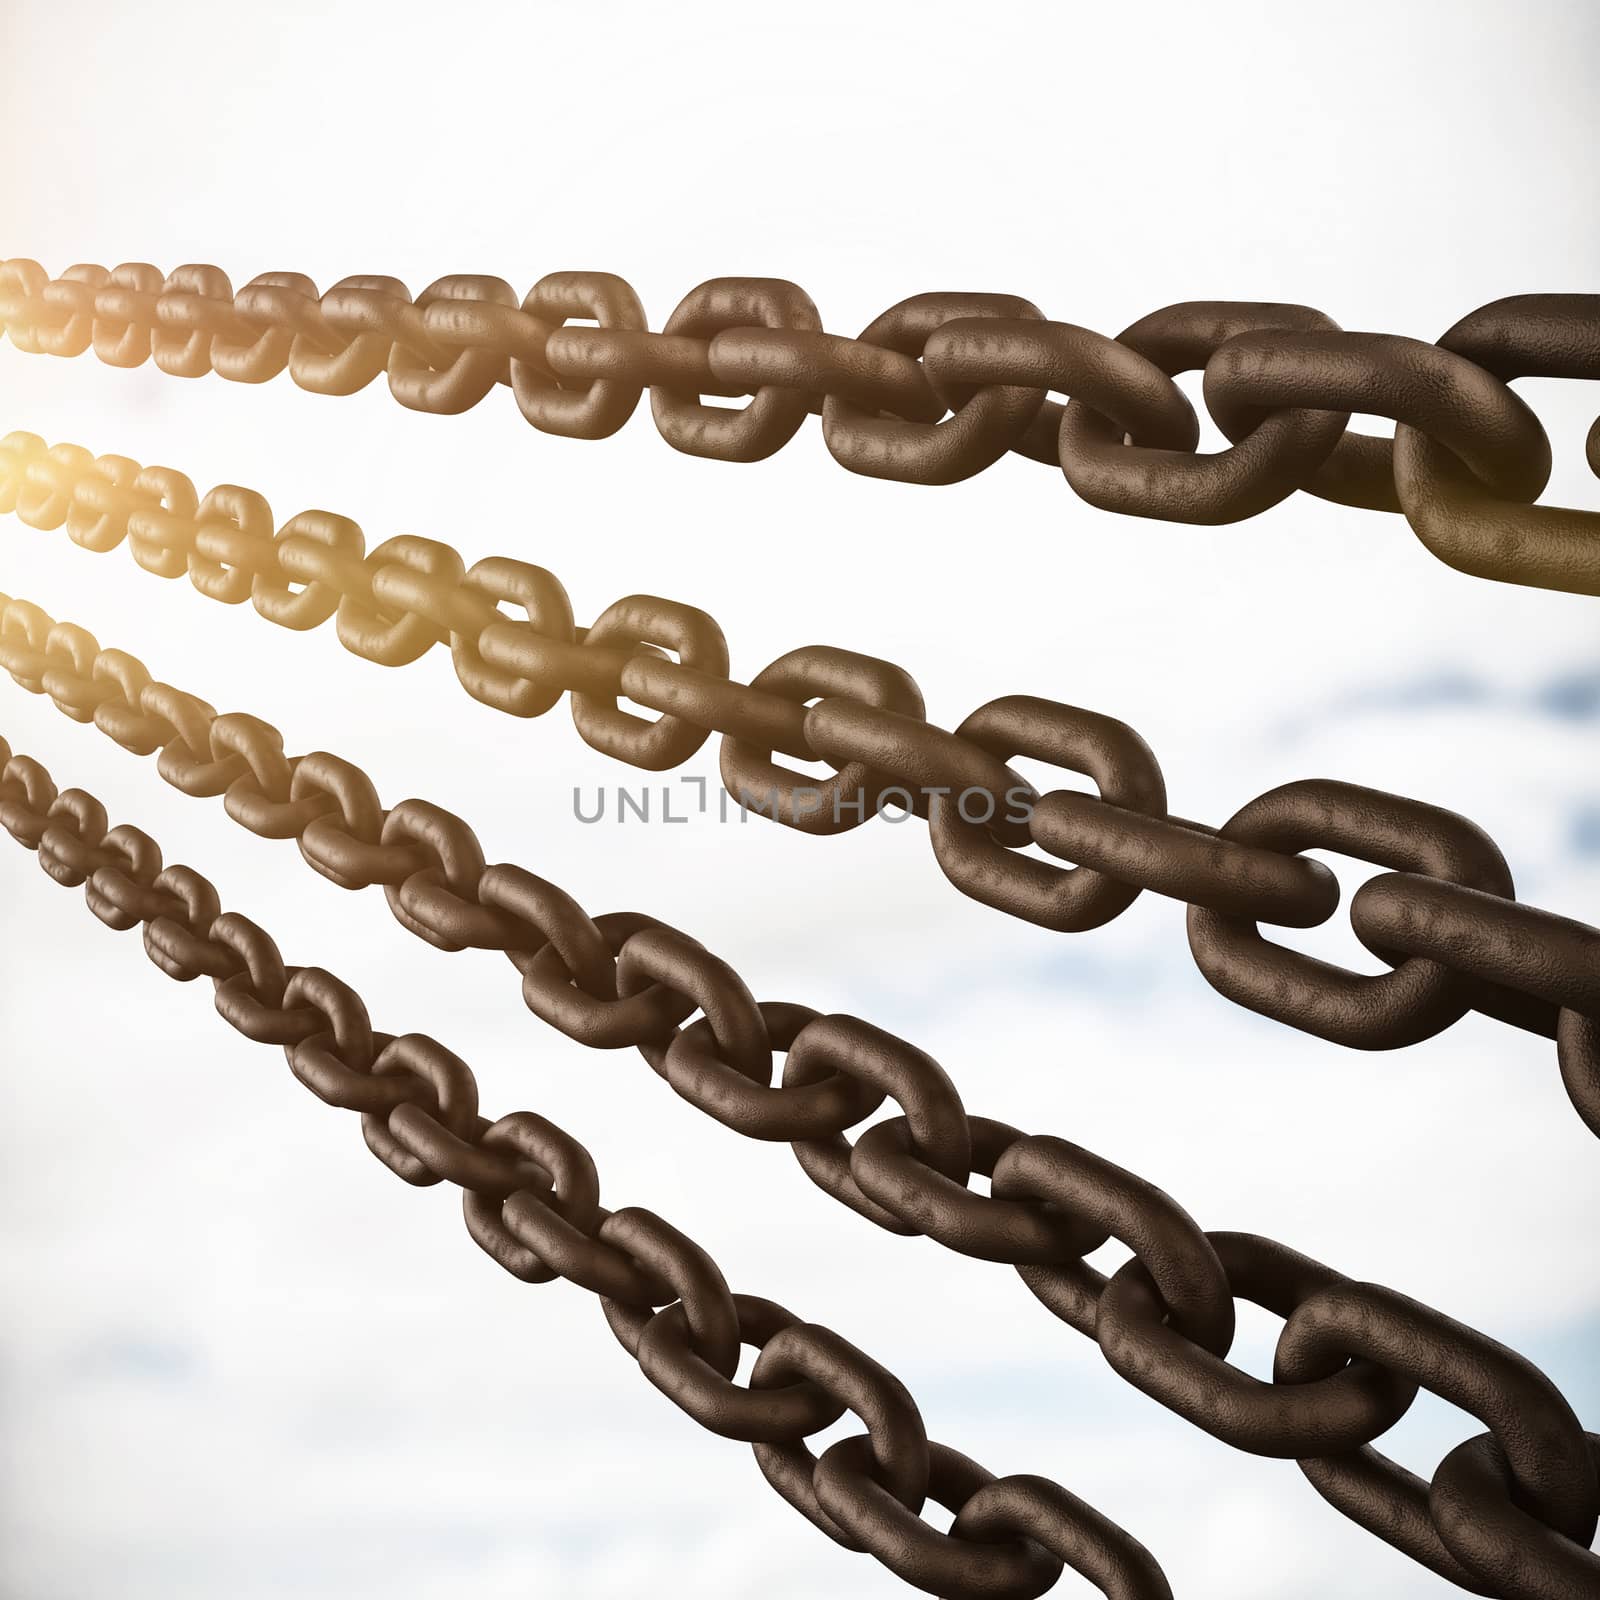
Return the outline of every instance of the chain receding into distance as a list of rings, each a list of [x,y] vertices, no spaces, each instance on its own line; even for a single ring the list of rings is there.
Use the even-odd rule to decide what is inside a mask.
[[[1509,869],[1492,840],[1462,816],[1422,802],[1331,781],[1292,782],[1250,802],[1219,830],[1168,815],[1165,779],[1145,740],[1116,718],[1032,696],[1010,694],[977,709],[952,732],[928,724],[917,683],[896,664],[833,647],[810,646],[784,654],[746,685],[729,678],[727,641],[713,617],[682,602],[632,594],[609,606],[590,629],[575,627],[568,592],[548,570],[498,555],[467,565],[451,546],[408,535],[367,551],[359,525],[326,511],[302,512],[279,527],[259,492],[223,484],[202,497],[184,474],[15,432],[0,441],[0,509],[100,553],[125,542],[139,567],[229,604],[249,600],[263,618],[298,631],[335,619],[340,642],[362,658],[395,667],[447,644],[462,686],[478,700],[514,716],[540,716],[570,692],[576,729],[592,747],[641,769],[662,770],[691,758],[713,731],[722,734],[721,769],[727,790],[756,813],[807,833],[837,833],[867,820],[898,794],[927,820],[936,861],[953,884],[979,901],[1056,931],[1092,930],[1122,913],[1145,888],[1187,904],[1190,947],[1203,974],[1223,995],[1264,1015],[1347,1046],[1389,1050],[1434,1036],[1473,1009],[1556,1039],[1564,1083],[1585,1124],[1600,1135],[1600,1064],[1591,1036],[1600,1013],[1600,930],[1517,902]],[[1389,869],[1356,892],[1350,914],[1358,938],[1393,968],[1376,976],[1340,968],[1265,940],[1258,924],[1321,925],[1339,905],[1338,880],[1303,850],[1337,849]],[[1020,754],[1090,776],[1098,794],[1059,789],[1040,795],[1006,764]],[[774,762],[775,752],[835,767],[825,784]],[[621,695],[661,713],[653,723],[619,708]],[[1057,867],[1020,849],[1032,843],[1073,866]]]
[[[1100,509],[1199,525],[1229,523],[1258,514],[1299,490],[1354,507],[1400,513],[1436,557],[1477,577],[1600,595],[1600,511],[1534,504],[1551,471],[1552,449],[1541,422],[1508,385],[1518,378],[1600,379],[1600,294],[1526,294],[1495,301],[1464,316],[1436,341],[1343,330],[1324,313],[1291,303],[1179,302],[1138,319],[1114,338],[1046,317],[1026,298],[992,293],[923,293],[896,303],[852,339],[825,332],[813,301],[798,285],[777,278],[714,278],[694,288],[654,333],[635,291],[615,274],[565,271],[545,275],[522,299],[499,277],[452,274],[415,297],[393,276],[347,276],[323,294],[300,272],[264,272],[236,291],[219,266],[76,265],[54,279],[34,260],[0,262],[0,323],[17,349],[135,367],[148,360],[171,375],[260,383],[287,372],[302,390],[347,396],[385,374],[394,399],[416,411],[459,414],[505,385],[528,422],[544,433],[596,440],[622,428],[648,386],[656,429],[678,451],[742,463],[770,457],[817,411],[829,454],[852,472],[925,485],[961,481],[1012,452],[1059,468],[1079,496]],[[1198,419],[1173,376],[1203,369],[1205,404],[1230,445],[1200,454]],[[1392,440],[1347,430],[1352,413],[1394,420]],[[1587,462],[1600,475],[1600,417],[1587,434]],[[705,397],[751,397],[743,408],[705,404]]]
[[[519,971],[526,1007],[572,1039],[597,1048],[634,1047],[680,1097],[745,1137],[789,1144],[809,1178],[833,1198],[893,1233],[925,1236],[960,1254],[1010,1265],[1049,1312],[1095,1342],[1118,1375],[1192,1423],[1242,1451],[1295,1459],[1322,1497],[1361,1526],[1461,1587],[1514,1600],[1574,1600],[1593,1595],[1600,1561],[1589,1549],[1600,1510],[1600,1444],[1539,1369],[1484,1335],[1392,1290],[1353,1280],[1266,1237],[1203,1230],[1161,1189],[1086,1149],[968,1113],[950,1076],[920,1049],[861,1020],[784,1002],[757,1002],[732,968],[689,936],[636,912],[590,916],[559,888],[517,866],[486,864],[478,838],[463,820],[421,799],[385,808],[362,769],[325,751],[288,759],[278,730],[250,714],[228,714],[151,677],[139,661],[22,601],[0,600],[0,663],[18,683],[137,754],[157,754],[160,776],[190,796],[220,796],[231,818],[260,836],[296,840],[308,864],[344,889],[382,885],[395,918],[435,948],[501,950]],[[893,1486],[856,1446],[845,1476],[883,1521],[846,1526],[901,1575],[950,1595],[947,1545],[928,1542]],[[638,1342],[667,1348],[645,1370],[713,1431],[757,1405],[732,1384],[686,1321]],[[1486,1423],[1424,1481],[1372,1447],[1407,1409],[1421,1386]],[[846,1517],[806,1452],[757,1446],[768,1480],[806,1514]],[[1284,1317],[1270,1381],[1260,1381],[1227,1361],[1240,1297]],[[482,1152],[477,1121],[461,1120],[421,1149],[466,1175],[492,1171],[488,1217],[502,1187],[503,1151]],[[1582,1017],[1562,1034],[1592,1076],[1600,1071],[1600,1024]],[[1132,1253],[1109,1277],[1083,1258],[1114,1237]],[[889,1098],[902,1112],[846,1138]],[[1000,1531],[1043,1537],[1020,1513]],[[361,1080],[337,1069],[328,1081],[361,1089]],[[519,1241],[543,1258],[542,1236]]]
[[[731,1292],[717,1264],[701,1246],[649,1209],[601,1207],[598,1173],[588,1150],[559,1126],[528,1110],[489,1120],[479,1113],[478,1084],[467,1064],[428,1035],[376,1033],[360,995],[325,968],[286,967],[276,943],[258,924],[222,908],[214,884],[186,865],[165,867],[158,843],[133,826],[110,827],[104,805],[80,788],[58,792],[47,770],[0,739],[0,825],[63,887],[83,886],[90,911],[117,932],[141,926],[149,959],[175,981],[211,978],[218,1012],[235,1030],[255,1042],[281,1046],[296,1078],[327,1104],[360,1113],[366,1145],[390,1171],[412,1186],[458,1185],[468,1232],[487,1255],[524,1283],[564,1279],[596,1294],[613,1334],[656,1386],[690,1416],[723,1437],[753,1444],[763,1471],[810,1520],[847,1548],[872,1554],[908,1583],[956,1600],[1027,1600],[1049,1589],[1069,1564],[1113,1600],[1171,1600],[1171,1590],[1153,1557],[1131,1535],[1058,1484],[1033,1475],[997,1476],[928,1436],[915,1401],[897,1377],[838,1334],[761,1297]],[[802,1441],[836,1423],[849,1409],[868,1429],[813,1456]],[[948,1535],[920,1519],[929,1498],[954,1514]],[[761,1351],[747,1388],[734,1383],[742,1344]]]

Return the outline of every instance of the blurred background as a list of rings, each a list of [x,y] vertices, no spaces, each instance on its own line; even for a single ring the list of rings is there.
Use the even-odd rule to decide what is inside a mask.
[[[214,261],[239,285],[258,272],[505,276],[520,292],[551,269],[604,268],[634,283],[656,328],[695,283],[729,273],[793,278],[846,334],[914,291],[1014,291],[1058,317],[1112,333],[1167,302],[1207,298],[1304,301],[1350,327],[1432,337],[1499,295],[1592,286],[1600,253],[1593,166],[1600,18],[1579,0],[1110,7],[958,4],[222,5],[9,0],[0,99],[7,169],[0,252],[45,264]],[[892,1596],[896,1579],[823,1539],[765,1487],[747,1449],[701,1432],[645,1382],[581,1290],[518,1285],[475,1250],[446,1191],[408,1191],[366,1154],[357,1128],[215,1018],[206,984],[179,991],[8,843],[0,851],[0,1106],[0,1592],[32,1600],[323,1597]],[[1468,579],[1429,556],[1402,522],[1300,497],[1244,525],[1207,530],[1104,516],[1020,457],[938,492],[850,476],[828,458],[814,422],[773,460],[739,468],[675,454],[640,413],[603,443],[542,436],[503,394],[449,420],[398,408],[381,382],[347,400],[28,356],[0,347],[0,433],[14,428],[265,492],[279,520],[311,506],[357,518],[371,543],[404,532],[545,564],[566,582],[581,623],[631,591],[693,602],[720,619],[741,678],[800,644],[838,644],[905,665],[944,727],[995,695],[1027,691],[1115,714],[1154,745],[1176,813],[1220,823],[1260,791],[1299,777],[1341,777],[1458,809],[1500,842],[1524,899],[1600,921],[1600,638],[1595,601]],[[443,652],[389,672],[344,654],[330,628],[298,636],[5,517],[0,586],[143,658],[156,676],[366,766],[387,802],[425,796],[469,818],[489,853],[557,880],[593,911],[643,910],[690,931],[741,970],[757,996],[852,1012],[913,1039],[951,1070],[972,1110],[1084,1144],[1160,1183],[1205,1227],[1263,1232],[1355,1276],[1397,1286],[1527,1353],[1600,1425],[1600,1285],[1592,1269],[1600,1160],[1559,1086],[1552,1044],[1476,1018],[1398,1054],[1352,1053],[1257,1018],[1214,995],[1189,962],[1180,907],[1150,896],[1096,934],[1055,936],[966,901],[942,880],[919,823],[814,840],[761,822],[578,826],[572,791],[641,780],[581,742],[566,707],[524,724],[466,699]],[[435,953],[397,928],[377,894],[347,895],[42,700],[1,686],[0,733],[213,879],[299,963],[329,966],[361,990],[380,1029],[430,1032],[475,1066],[488,1113],[537,1108],[593,1150],[608,1204],[649,1206],[713,1250],[734,1288],[771,1297],[861,1344],[909,1383],[933,1436],[1002,1471],[1052,1475],[1148,1543],[1181,1597],[1439,1596],[1448,1588],[1327,1508],[1291,1464],[1237,1455],[1125,1385],[1006,1271],[878,1232],[816,1193],[785,1150],[741,1141],[675,1098],[634,1054],[590,1054],[532,1020],[502,959]],[[1594,389],[1526,382],[1557,454],[1548,500],[1595,504],[1581,455]],[[1422,1474],[1478,1423],[1425,1397],[1384,1446]],[[1340,917],[1287,943],[1372,970]],[[1265,1376],[1275,1327],[1247,1315],[1235,1358]],[[717,787],[714,742],[681,771]],[[1346,901],[1372,868],[1336,860]]]

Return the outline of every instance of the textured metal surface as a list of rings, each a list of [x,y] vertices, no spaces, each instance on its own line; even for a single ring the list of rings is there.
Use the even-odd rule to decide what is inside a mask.
[[[1116,1373],[1175,1412],[1239,1450],[1293,1459],[1340,1511],[1409,1555],[1477,1592],[1551,1600],[1593,1595],[1600,1565],[1588,1549],[1600,1507],[1593,1443],[1553,1384],[1520,1356],[1420,1303],[1347,1277],[1265,1237],[1205,1231],[1154,1184],[1076,1145],[969,1114],[951,1077],[920,1049],[860,1019],[755,999],[730,966],[687,935],[634,912],[591,917],[559,888],[515,865],[488,866],[467,823],[420,799],[386,808],[361,770],[327,752],[289,760],[273,727],[152,681],[139,662],[17,600],[0,607],[0,662],[19,683],[138,754],[157,755],[160,775],[187,794],[219,796],[234,820],[263,836],[295,840],[315,870],[346,889],[380,884],[398,921],[440,949],[500,949],[520,972],[527,1008],[580,1043],[637,1049],[680,1096],[744,1136],[788,1143],[813,1182],[883,1228],[1013,1267],[1049,1312],[1095,1341]],[[591,1231],[522,1186],[523,1162],[556,1173],[562,1161],[542,1126],[482,1123],[466,1069],[430,1041],[380,1041],[338,1009],[326,975],[297,975],[282,1007],[196,931],[215,900],[187,876],[163,896],[147,942],[166,970],[219,977],[219,1007],[245,1030],[290,1046],[294,1071],[325,1099],[363,1111],[369,1146],[408,1182],[442,1176],[469,1186],[467,1218],[479,1243],[518,1276],[565,1275],[606,1297],[612,1327],[654,1382],[711,1429],[751,1440],[768,1481],[835,1539],[870,1549],[905,1579],[948,1595],[1032,1594],[1048,1571],[1023,1534],[1112,1589],[1118,1561],[1057,1489],[999,1489],[965,1459],[925,1441],[908,1398],[877,1366],[832,1335],[799,1333],[776,1308],[728,1297],[710,1261],[655,1219],[607,1220]],[[34,845],[57,819],[45,864],[58,875],[94,871],[107,844],[103,814],[87,796],[58,797],[31,763],[7,767],[0,822]],[[1373,1450],[1423,1386],[1478,1416],[1488,1430],[1428,1486]],[[1240,1298],[1285,1318],[1272,1381],[1260,1381],[1227,1361]],[[1476,831],[1449,826],[1416,847],[1430,862],[1493,878],[1498,857]],[[808,1384],[862,1416],[867,1440],[814,1458],[798,1440],[827,1410]],[[1011,1541],[990,1564],[912,1520],[925,1495],[957,1512],[951,1537]],[[1386,827],[1414,828],[1407,803],[1358,799],[1322,802],[1328,828],[1371,814]],[[141,920],[139,889],[96,872],[90,883],[119,914]],[[1561,1048],[1585,1052],[1592,1083],[1596,1029],[1570,1010]],[[1268,837],[1303,823],[1302,804],[1273,802],[1260,823]],[[1113,1237],[1130,1255],[1109,1278],[1082,1258]],[[763,1346],[747,1392],[730,1382],[739,1342]],[[141,860],[152,883],[160,858],[128,848],[112,862]],[[898,1113],[849,1137],[888,1098]],[[583,1181],[556,1190],[598,1204]]]
[[[1218,829],[1170,816],[1160,765],[1139,733],[1111,716],[1022,694],[992,700],[948,732],[927,722],[917,682],[894,663],[819,645],[786,653],[744,685],[731,679],[723,630],[705,611],[677,601],[633,594],[615,602],[587,629],[576,626],[567,592],[551,572],[498,555],[468,565],[450,545],[406,535],[367,551],[359,525],[326,512],[305,512],[278,526],[263,495],[231,484],[201,494],[184,474],[15,432],[0,441],[0,509],[98,552],[126,543],[137,564],[163,577],[189,576],[194,588],[299,632],[332,620],[346,649],[387,666],[409,663],[443,644],[467,693],[511,715],[539,716],[569,693],[577,731],[592,747],[645,771],[675,767],[719,732],[722,776],[730,794],[760,802],[756,814],[807,833],[837,833],[870,820],[896,788],[917,801],[940,869],[966,895],[1056,931],[1084,931],[1109,922],[1146,890],[1187,904],[1191,950],[1205,977],[1224,995],[1262,1014],[1353,1048],[1392,1049],[1434,1036],[1474,1008],[1558,1040],[1563,1082],[1588,1127],[1600,1135],[1600,1059],[1589,1037],[1600,1010],[1600,931],[1515,901],[1511,875],[1495,845],[1467,819],[1428,804],[1328,780],[1292,782],[1250,802]],[[1339,883],[1309,849],[1336,850],[1390,869],[1352,897],[1351,920],[1364,945],[1393,964],[1390,972],[1365,976],[1277,946],[1259,926],[1316,927],[1338,909]],[[1096,795],[1065,788],[1038,795],[1006,765],[1021,756],[1090,778]],[[784,758],[828,762],[836,774],[826,781],[801,775]],[[622,695],[661,714],[653,723],[619,708]],[[1027,854],[1032,843],[1065,866]]]
[[[322,294],[302,273],[264,273],[237,290],[217,266],[75,265],[55,279],[30,259],[0,262],[0,322],[17,349],[135,366],[149,360],[168,374],[260,384],[287,371],[300,388],[349,395],[385,374],[394,399],[413,410],[458,414],[503,385],[535,429],[568,437],[599,439],[624,426],[647,387],[655,426],[675,450],[726,461],[755,462],[778,451],[816,411],[828,452],[851,472],[914,483],[951,484],[1013,453],[1057,467],[1078,494],[1101,509],[1188,523],[1227,523],[1258,514],[1298,490],[1365,509],[1402,513],[1428,550],[1460,571],[1508,582],[1600,595],[1600,511],[1536,505],[1552,463],[1543,426],[1508,384],[1521,377],[1600,379],[1600,295],[1513,295],[1467,314],[1436,342],[1345,330],[1311,307],[1245,302],[1188,302],[1154,311],[1111,338],[1046,316],[1016,295],[927,293],[897,303],[852,339],[825,332],[811,298],[794,283],[768,278],[718,278],[697,286],[654,333],[631,286],[606,272],[549,273],[522,298],[501,278],[453,274],[413,297],[397,278],[347,277]],[[1197,454],[1197,419],[1172,376],[1203,369],[1206,404],[1231,443],[1219,453]],[[1352,412],[1394,420],[1393,440],[1348,431]],[[742,408],[704,405],[704,396],[750,397]],[[1587,446],[1594,466],[1600,421]]]
[[[491,1259],[524,1282],[567,1279],[598,1295],[609,1325],[653,1385],[710,1431],[752,1445],[765,1472],[774,1451],[798,1469],[778,1489],[840,1544],[869,1553],[916,1587],[958,1600],[1028,1600],[1052,1587],[1068,1564],[1116,1600],[1170,1600],[1171,1590],[1150,1552],[1120,1527],[1048,1478],[995,1475],[927,1436],[919,1409],[898,1378],[838,1334],[764,1299],[733,1292],[706,1250],[654,1213],[634,1206],[613,1213],[600,1204],[599,1175],[587,1150],[567,1132],[531,1110],[490,1119],[480,1114],[476,1081],[468,1065],[429,1036],[377,1032],[358,993],[325,969],[287,966],[272,938],[255,922],[223,908],[214,884],[188,866],[165,866],[158,843],[132,826],[111,827],[103,805],[81,789],[58,792],[47,770],[0,739],[0,825],[62,886],[83,888],[90,911],[115,931],[141,928],[148,958],[175,981],[211,978],[219,1015],[255,1042],[281,1045],[294,1076],[327,1104],[359,1113],[366,1145],[383,1164],[409,1185],[458,1185],[469,1233]],[[801,1441],[837,1423],[848,1408],[868,1429],[813,1460]],[[943,1534],[919,1515],[930,1498],[968,1522]],[[749,1387],[734,1381],[744,1343],[761,1351]]]

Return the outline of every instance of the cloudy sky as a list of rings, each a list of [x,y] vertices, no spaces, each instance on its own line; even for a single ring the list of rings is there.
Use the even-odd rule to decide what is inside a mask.
[[[630,278],[657,327],[693,284],[729,272],[793,277],[841,332],[925,288],[994,288],[1108,333],[1172,300],[1302,300],[1349,326],[1432,336],[1497,295],[1591,284],[1600,246],[1593,206],[1572,203],[1600,131],[1591,90],[1600,32],[1581,4],[1346,4],[1333,14],[1260,6],[1114,8],[554,5],[228,8],[17,0],[4,59],[5,251],[45,263],[215,260],[240,283],[257,272],[504,275],[520,292],[550,269],[602,267]],[[0,990],[8,1070],[0,1082],[0,1592],[32,1600],[431,1597],[890,1596],[895,1580],[821,1538],[765,1488],[748,1453],[689,1424],[631,1367],[583,1291],[515,1284],[471,1246],[447,1193],[408,1191],[367,1156],[357,1129],[216,1019],[203,984],[180,991],[7,845]],[[852,477],[830,462],[813,423],[776,459],[743,470],[675,455],[641,416],[603,444],[539,436],[503,394],[454,420],[412,415],[376,387],[346,401],[29,357],[0,348],[0,424],[263,491],[280,517],[315,506],[357,517],[371,541],[406,532],[546,564],[566,582],[582,622],[628,591],[692,601],[720,618],[741,675],[804,643],[842,644],[909,667],[944,726],[998,694],[1029,691],[1121,716],[1158,750],[1175,812],[1219,822],[1258,792],[1297,777],[1341,777],[1452,806],[1497,837],[1528,900],[1600,921],[1600,646],[1593,601],[1481,583],[1439,565],[1399,521],[1299,499],[1243,526],[1205,530],[1112,518],[1079,503],[1055,473],[1019,459],[939,493]],[[144,658],[156,675],[366,765],[389,802],[418,794],[468,816],[489,853],[557,879],[593,910],[643,909],[687,929],[738,966],[758,996],[853,1012],[913,1039],[952,1070],[972,1110],[1083,1143],[1159,1182],[1206,1227],[1264,1232],[1356,1276],[1394,1285],[1524,1350],[1600,1425],[1600,1288],[1591,1269],[1600,1160],[1561,1091],[1550,1044],[1475,1019],[1401,1054],[1350,1053],[1255,1018],[1213,995],[1187,959],[1180,907],[1148,897],[1099,933],[1055,936],[966,902],[943,882],[917,823],[813,841],[766,825],[579,826],[571,796],[630,776],[581,744],[564,709],[522,724],[466,700],[442,655],[391,673],[345,656],[330,632],[296,635],[4,518],[0,585]],[[538,1108],[591,1147],[609,1205],[648,1205],[710,1247],[735,1288],[772,1297],[864,1346],[912,1386],[932,1434],[1000,1470],[1055,1476],[1143,1538],[1183,1596],[1438,1596],[1447,1588],[1327,1509],[1291,1465],[1237,1456],[1128,1388],[1003,1270],[879,1233],[817,1194],[783,1149],[743,1143],[674,1098],[634,1055],[591,1055],[533,1022],[503,961],[437,954],[400,932],[375,894],[345,895],[108,742],[6,684],[0,734],[156,837],[277,934],[290,962],[330,966],[363,991],[379,1028],[430,1032],[475,1064],[489,1112]],[[1549,499],[1595,504],[1581,454],[1593,390],[1527,382],[1557,454]],[[1475,1423],[1424,1400],[1386,1443],[1423,1473]],[[1287,942],[1371,968],[1342,920]],[[1265,1373],[1274,1327],[1247,1315],[1236,1358]],[[1346,902],[1369,868],[1337,860]],[[714,747],[681,770],[716,781]]]

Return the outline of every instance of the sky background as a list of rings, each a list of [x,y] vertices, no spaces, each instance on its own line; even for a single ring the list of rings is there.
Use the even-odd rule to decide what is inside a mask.
[[[1300,300],[1349,326],[1431,337],[1498,295],[1593,286],[1600,244],[1593,194],[1600,23],[1584,4],[972,6],[277,5],[10,3],[0,67],[0,134],[9,152],[0,251],[46,264],[216,261],[240,284],[261,270],[394,273],[418,291],[440,273],[611,269],[635,284],[655,327],[707,276],[792,277],[843,333],[921,289],[1007,290],[1106,333],[1184,298]],[[215,1018],[205,984],[178,989],[7,845],[0,930],[0,1286],[0,1594],[21,1600],[382,1597],[891,1596],[898,1582],[820,1537],[765,1487],[747,1449],[701,1432],[642,1379],[582,1290],[518,1285],[472,1247],[449,1192],[407,1190],[366,1154],[358,1128]],[[938,493],[851,476],[830,461],[813,422],[776,459],[743,469],[676,455],[640,414],[604,443],[541,436],[503,393],[453,420],[407,413],[379,385],[345,401],[27,356],[0,348],[0,424],[265,492],[280,520],[311,506],[356,517],[370,542],[407,532],[551,567],[585,623],[629,591],[698,603],[721,620],[739,676],[804,643],[842,644],[907,666],[945,727],[995,695],[1030,691],[1120,716],[1154,745],[1176,813],[1219,823],[1258,792],[1299,777],[1340,777],[1451,806],[1496,836],[1525,899],[1600,921],[1600,647],[1594,600],[1482,583],[1437,563],[1400,521],[1301,498],[1236,528],[1187,528],[1102,515],[1020,458]],[[1366,1056],[1297,1034],[1222,1002],[1188,961],[1181,907],[1147,896],[1109,929],[1066,937],[1003,918],[947,886],[916,823],[815,841],[769,825],[578,826],[571,792],[637,778],[582,745],[565,707],[523,724],[467,700],[441,652],[393,673],[346,656],[329,628],[303,637],[3,518],[0,585],[142,657],[157,676],[365,765],[389,803],[417,794],[466,815],[488,851],[560,881],[591,910],[648,910],[735,963],[758,996],[853,1012],[916,1041],[952,1071],[971,1110],[1082,1143],[1160,1183],[1206,1227],[1265,1232],[1355,1276],[1391,1284],[1525,1351],[1600,1426],[1600,1288],[1592,1269],[1600,1161],[1560,1088],[1551,1044],[1475,1018],[1410,1051]],[[364,993],[378,1028],[432,1033],[475,1066],[488,1113],[537,1108],[590,1146],[609,1206],[647,1205],[707,1245],[736,1289],[770,1296],[862,1345],[911,1385],[933,1435],[1000,1471],[1054,1476],[1152,1548],[1180,1597],[1438,1597],[1447,1586],[1338,1517],[1289,1464],[1235,1454],[1126,1386],[1007,1271],[878,1232],[815,1192],[785,1150],[741,1141],[676,1099],[635,1055],[586,1053],[531,1019],[499,957],[439,954],[401,933],[377,894],[346,895],[43,701],[3,685],[0,733],[209,876],[298,963],[330,966]],[[1556,451],[1549,500],[1594,505],[1581,453],[1595,386],[1525,382]],[[1386,1443],[1422,1473],[1478,1424],[1425,1399]],[[1372,969],[1340,917],[1285,942]],[[1246,1315],[1236,1358],[1264,1375],[1275,1326]],[[716,783],[714,744],[681,770]],[[1346,902],[1370,868],[1337,860]]]

